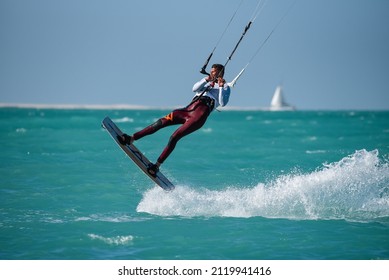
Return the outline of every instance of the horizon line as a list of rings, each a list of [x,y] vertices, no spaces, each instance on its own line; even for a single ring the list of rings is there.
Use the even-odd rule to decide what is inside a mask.
[[[0,103],[0,108],[9,108],[32,109],[49,109],[78,110],[82,109],[89,110],[171,110],[185,107],[185,105],[167,106],[136,105],[132,104],[112,104],[108,105],[96,104],[57,104],[35,103]],[[336,109],[322,108],[312,109],[302,108],[298,108],[294,111],[389,111],[389,109],[379,108],[372,109],[362,108],[356,108],[352,109],[350,108]],[[269,111],[276,112],[278,111],[273,111],[268,107],[259,107],[235,106],[231,106],[227,105],[226,107],[220,107],[216,110],[221,111]],[[278,112],[289,111],[287,110],[282,110]]]
[[[84,109],[107,110],[113,109],[116,110],[168,110],[185,107],[184,105],[170,106],[152,106],[128,104],[112,104],[108,105],[96,104],[57,104],[35,103],[0,103],[0,108],[6,108],[37,109]],[[227,106],[223,108],[218,108],[221,110],[265,110],[268,108],[254,107],[241,107]]]

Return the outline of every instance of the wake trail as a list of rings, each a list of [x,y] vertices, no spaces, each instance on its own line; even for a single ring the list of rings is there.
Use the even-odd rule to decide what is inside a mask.
[[[137,207],[137,211],[163,216],[175,216],[194,217],[198,216],[215,217],[243,217],[247,218],[259,216],[269,218],[282,218],[303,220],[324,219],[344,219],[354,221],[367,222],[377,220],[389,221],[389,166],[387,161],[379,159],[378,150],[369,151],[359,150],[337,162],[326,164],[314,171],[306,174],[294,173],[283,175],[268,183],[259,183],[253,187],[231,187],[221,190],[200,189],[183,186],[179,186],[172,192],[167,193],[159,188],[154,188],[146,191]]]

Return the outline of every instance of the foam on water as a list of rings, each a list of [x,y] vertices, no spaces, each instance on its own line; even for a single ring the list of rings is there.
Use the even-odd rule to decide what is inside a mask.
[[[134,119],[132,118],[125,117],[121,118],[112,120],[117,123],[133,123],[134,121]]]
[[[88,234],[88,237],[93,240],[99,240],[107,244],[112,245],[125,245],[129,244],[133,241],[134,237],[130,235],[126,236],[125,236],[105,237],[100,235],[94,234]]]
[[[389,215],[389,166],[387,160],[379,160],[378,150],[369,151],[360,150],[336,162],[328,164],[326,163],[315,171],[305,174],[298,172],[281,176],[270,182],[260,183],[254,187],[232,187],[222,190],[199,189],[185,186],[179,186],[172,192],[166,193],[158,188],[151,189],[144,193],[143,198],[137,208],[137,212],[144,212],[164,216],[181,216],[192,217],[197,216],[250,217],[260,216],[270,218],[307,219],[342,219],[365,222],[380,219],[387,222]]]

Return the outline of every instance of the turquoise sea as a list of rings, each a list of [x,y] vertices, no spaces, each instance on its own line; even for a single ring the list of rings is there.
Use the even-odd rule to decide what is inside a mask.
[[[170,111],[168,110],[140,110],[0,108],[0,259],[139,259],[143,260],[158,259],[207,259],[332,260],[389,259],[389,111],[300,111],[292,112],[234,111],[214,112],[204,127],[180,142],[161,170],[177,186],[173,192],[166,192],[156,186],[125,155],[101,126],[102,119],[109,115],[122,130],[130,134],[144,127]],[[171,127],[135,142],[152,162],[158,157],[175,127]]]

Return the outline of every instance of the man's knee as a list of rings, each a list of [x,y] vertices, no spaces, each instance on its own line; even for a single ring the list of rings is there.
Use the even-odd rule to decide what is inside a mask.
[[[169,139],[168,145],[172,147],[175,147],[179,139],[177,136],[178,135],[173,134]]]
[[[152,126],[152,127],[155,131],[160,129],[161,127],[162,129],[162,120],[160,119],[158,120],[150,126]]]

